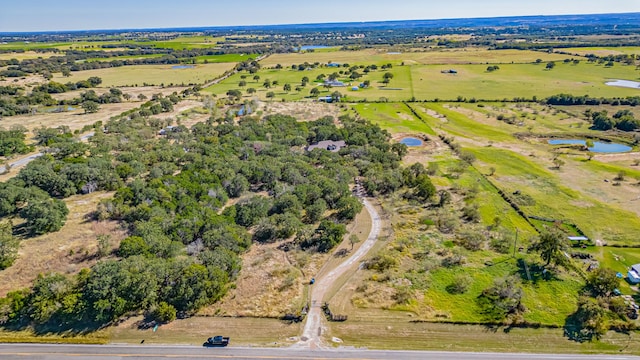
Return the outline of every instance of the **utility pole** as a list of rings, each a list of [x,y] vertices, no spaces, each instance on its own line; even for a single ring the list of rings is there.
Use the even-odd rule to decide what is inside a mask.
[[[518,230],[516,227],[516,232],[514,241],[513,258],[515,258],[516,254],[517,245],[518,235]]]

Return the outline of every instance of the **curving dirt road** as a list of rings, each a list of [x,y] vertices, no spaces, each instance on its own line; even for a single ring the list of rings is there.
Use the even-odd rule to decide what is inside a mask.
[[[324,315],[321,308],[325,295],[331,284],[347,271],[354,264],[361,260],[374,245],[380,232],[381,227],[381,223],[379,215],[375,208],[367,199],[363,198],[362,201],[372,220],[372,224],[370,232],[366,241],[362,243],[358,250],[354,253],[345,261],[324,276],[317,278],[315,284],[311,286],[311,306],[307,315],[304,329],[300,341],[293,347],[301,347],[314,349],[323,347],[321,338],[322,332],[322,322]]]

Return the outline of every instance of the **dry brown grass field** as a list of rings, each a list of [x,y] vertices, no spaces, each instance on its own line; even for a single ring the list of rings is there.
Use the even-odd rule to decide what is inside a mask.
[[[0,60],[9,60],[14,59],[21,60],[43,58],[48,58],[54,56],[62,56],[62,54],[57,54],[53,52],[44,52],[26,51],[24,52],[18,52],[0,53]]]
[[[101,87],[141,86],[145,83],[149,85],[162,85],[201,84],[207,81],[215,78],[221,75],[226,71],[233,69],[236,63],[216,63],[214,64],[201,64],[197,65],[193,68],[184,68],[180,69],[174,68],[174,65],[144,65],[128,66],[72,72],[70,77],[64,77],[60,74],[54,74],[53,81],[64,83],[70,81],[74,82],[86,79],[93,76],[101,77],[103,81]]]
[[[76,195],[64,200],[70,210],[66,223],[60,231],[22,240],[20,247],[18,258],[12,266],[0,272],[0,296],[4,296],[8,291],[29,287],[39,274],[54,272],[65,274],[75,274],[84,268],[88,268],[97,261],[97,235],[110,235],[110,243],[113,249],[117,248],[119,241],[125,237],[125,233],[115,222],[99,222],[88,220],[86,216],[95,210],[98,203],[101,199],[111,197],[113,193],[96,192],[88,195]]]

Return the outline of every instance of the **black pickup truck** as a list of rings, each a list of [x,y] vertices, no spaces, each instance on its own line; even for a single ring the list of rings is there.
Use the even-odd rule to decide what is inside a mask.
[[[220,336],[216,336],[208,338],[206,342],[202,344],[205,347],[226,347],[229,343],[230,339],[231,338],[222,336],[218,335]]]

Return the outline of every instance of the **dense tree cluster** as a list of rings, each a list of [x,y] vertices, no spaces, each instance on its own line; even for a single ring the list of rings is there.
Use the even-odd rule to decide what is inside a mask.
[[[0,127],[0,156],[8,156],[14,154],[23,154],[28,153],[31,149],[31,147],[26,145],[24,141],[26,137],[26,129],[17,127],[9,130],[5,130]]]
[[[617,112],[610,118],[606,110],[603,110],[598,112],[588,111],[585,114],[590,117],[593,125],[592,128],[598,130],[604,130],[617,129],[623,131],[634,131],[640,128],[640,119],[636,119],[633,113],[628,110],[622,110]]]
[[[89,101],[97,104],[112,103],[118,103],[122,102],[122,91],[116,88],[112,88],[108,92],[98,96],[93,89],[85,92],[81,93],[79,97],[69,100],[58,101],[49,95],[80,89],[96,87],[102,83],[102,79],[98,77],[91,77],[86,80],[79,81],[75,83],[71,83],[63,84],[55,82],[50,82],[34,87],[30,93],[24,94],[24,88],[16,86],[6,86],[0,87],[0,115],[5,116],[9,116],[32,113],[40,106],[71,105],[79,105]]]
[[[164,136],[158,136],[158,130],[167,124],[141,114],[147,106],[105,123],[106,132],[98,131],[88,144],[77,141],[64,129],[39,129],[36,136],[51,149],[48,154],[30,163],[14,178],[0,187],[1,216],[25,216],[33,233],[53,231],[66,214],[62,197],[99,190],[116,190],[112,199],[102,201],[95,213],[95,217],[119,220],[127,226],[130,236],[122,241],[116,253],[118,259],[105,260],[73,277],[57,274],[45,274],[39,277],[31,289],[13,292],[0,301],[0,322],[19,324],[60,324],[71,327],[80,324],[104,324],[131,312],[144,311],[151,317],[167,322],[179,314],[187,315],[221,298],[240,269],[239,254],[247,250],[252,242],[272,242],[286,239],[293,245],[309,251],[328,251],[341,241],[346,232],[345,224],[359,213],[363,206],[351,193],[349,186],[357,176],[380,178],[376,172],[390,176],[399,172],[400,159],[406,148],[388,143],[390,135],[376,126],[343,116],[340,127],[329,117],[306,123],[297,122],[294,118],[276,115],[262,119],[244,118],[237,124],[223,120],[196,124],[190,129],[180,126]],[[305,151],[305,146],[324,140],[343,140],[349,145],[337,152],[320,149]],[[230,198],[240,198],[233,206],[225,206]],[[398,187],[405,182],[401,174]]]
[[[545,99],[545,103],[551,105],[561,105],[565,106],[578,105],[624,105],[635,106],[640,105],[640,96],[636,96],[621,98],[594,98],[586,95],[582,96],[577,96],[569,94],[557,94]]]

